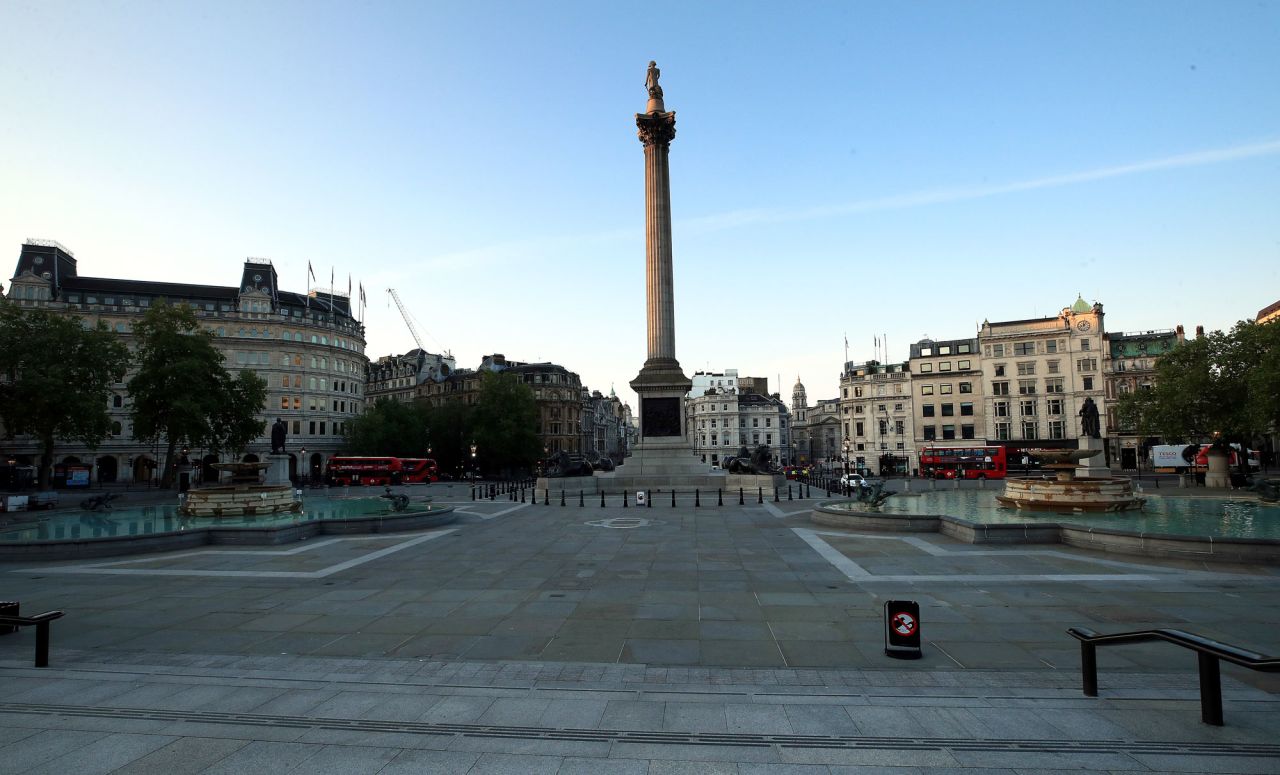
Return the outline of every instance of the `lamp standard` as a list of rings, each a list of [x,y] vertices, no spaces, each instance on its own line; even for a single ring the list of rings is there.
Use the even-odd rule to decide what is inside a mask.
[[[300,468],[299,476],[305,484],[310,484],[311,474],[310,465],[306,457],[307,451],[305,446],[300,448],[298,452]],[[300,471],[305,471],[305,477]]]
[[[846,496],[851,488],[851,482],[849,482],[850,465],[851,443],[847,435],[843,441],[842,446],[843,458],[844,464],[845,484]]]
[[[476,464],[477,446],[474,440],[470,443],[470,454],[471,460],[470,464],[474,477],[478,479],[478,471],[476,468]]]

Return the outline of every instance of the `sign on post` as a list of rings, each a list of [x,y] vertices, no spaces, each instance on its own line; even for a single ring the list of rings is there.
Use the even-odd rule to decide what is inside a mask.
[[[637,491],[635,497],[637,506],[646,506],[646,501],[647,495],[646,491]]]
[[[885,652],[887,656],[900,659],[918,659],[922,658],[919,605],[914,601],[889,600],[885,604],[885,615],[886,629]]]

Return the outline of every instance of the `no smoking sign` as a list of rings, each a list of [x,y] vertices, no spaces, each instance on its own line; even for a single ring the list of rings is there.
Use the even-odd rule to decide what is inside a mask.
[[[892,618],[891,625],[894,631],[903,636],[910,636],[916,633],[917,625],[916,619],[906,612],[899,612]]]
[[[918,659],[922,657],[921,645],[919,604],[913,601],[890,600],[885,603],[885,652],[888,656],[901,659]]]

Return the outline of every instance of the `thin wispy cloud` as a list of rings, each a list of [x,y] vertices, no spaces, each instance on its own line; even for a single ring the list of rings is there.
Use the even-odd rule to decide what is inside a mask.
[[[750,208],[678,220],[674,225],[683,233],[706,233],[748,226],[814,220],[868,212],[911,208],[975,200],[1021,192],[1061,187],[1155,172],[1203,166],[1280,154],[1280,138],[1261,142],[1192,152],[1161,158],[1019,181],[976,186],[931,189],[856,201],[799,208]],[[427,269],[449,271],[465,267],[470,271],[480,267],[495,267],[513,260],[522,260],[580,249],[587,244],[601,245],[640,239],[642,234],[638,226],[578,234],[496,243],[465,250],[410,259],[407,267],[415,271]]]
[[[1256,143],[1199,151],[1132,163],[1019,181],[989,185],[925,190],[886,197],[804,208],[786,209],[753,208],[682,220],[679,226],[698,231],[714,231],[746,225],[810,220],[866,212],[908,208],[974,200],[1020,192],[1060,187],[1160,171],[1196,167],[1280,154],[1280,139]]]

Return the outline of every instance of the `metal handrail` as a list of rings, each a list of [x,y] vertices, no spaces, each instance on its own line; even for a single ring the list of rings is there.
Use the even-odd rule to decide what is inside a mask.
[[[64,616],[64,612],[55,610],[42,613],[29,617],[4,614],[0,614],[0,626],[20,627],[27,626],[36,626],[35,667],[47,667],[49,650],[50,634],[50,622]]]
[[[1164,641],[1197,652],[1199,668],[1202,720],[1205,723],[1218,726],[1224,725],[1219,661],[1224,660],[1243,667],[1261,672],[1280,672],[1280,657],[1273,657],[1184,631],[1173,629],[1157,629],[1105,635],[1086,628],[1069,628],[1067,632],[1081,642],[1081,660],[1083,692],[1086,696],[1098,697],[1096,646],[1156,641]]]

